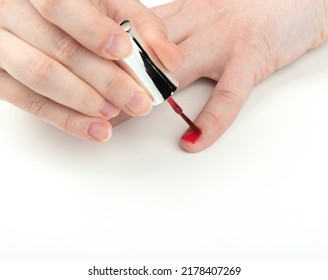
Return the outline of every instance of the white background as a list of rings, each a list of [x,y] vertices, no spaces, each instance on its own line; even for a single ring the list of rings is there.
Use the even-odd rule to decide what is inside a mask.
[[[256,259],[328,259],[328,180],[327,176],[328,110],[328,45],[326,44],[304,56],[257,86],[231,129],[211,148],[199,154],[188,154],[179,149],[178,140],[186,127],[167,104],[156,107],[150,116],[132,120],[115,129],[113,138],[109,143],[99,145],[72,138],[6,103],[0,102],[0,161],[1,165],[0,206],[0,259]],[[191,117],[195,117],[214,87],[212,82],[202,80],[179,93],[176,99]],[[153,6],[164,1],[143,1]]]

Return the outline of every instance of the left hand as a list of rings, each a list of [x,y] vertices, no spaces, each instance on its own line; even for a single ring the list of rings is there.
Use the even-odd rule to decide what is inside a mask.
[[[307,51],[317,46],[328,38],[328,0],[199,0],[176,0],[171,3],[155,8],[155,12],[164,20],[171,40],[179,46],[185,53],[185,62],[183,67],[176,71],[175,76],[180,83],[180,88],[185,87],[201,77],[205,77],[218,81],[216,88],[195,121],[202,131],[202,135],[194,145],[181,139],[181,146],[188,152],[198,152],[210,146],[230,127],[255,84],[260,82],[278,69],[290,63]]]

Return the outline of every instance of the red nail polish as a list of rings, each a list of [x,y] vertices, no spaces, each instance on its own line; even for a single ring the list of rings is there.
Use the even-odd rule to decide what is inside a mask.
[[[181,139],[190,143],[195,144],[197,140],[198,140],[201,135],[201,132],[196,132],[191,129],[189,129],[181,138]]]
[[[182,139],[193,144],[197,141],[201,134],[201,130],[184,114],[182,108],[176,103],[172,97],[171,97],[167,99],[168,102],[176,113],[180,115],[186,122],[190,127],[190,129],[183,135],[181,139]]]

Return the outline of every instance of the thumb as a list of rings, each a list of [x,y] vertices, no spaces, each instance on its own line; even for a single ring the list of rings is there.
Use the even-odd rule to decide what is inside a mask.
[[[147,46],[147,50],[154,54],[159,60],[166,69],[170,71],[174,71],[181,66],[184,60],[184,56],[182,50],[174,44],[169,41],[166,27],[162,19],[161,19],[151,10],[147,8],[142,4],[138,1],[132,2],[128,0],[129,6],[130,6],[134,3],[133,9],[127,16],[135,23],[137,31],[139,32],[143,40]]]
[[[182,137],[180,143],[181,147],[188,152],[198,152],[207,148],[215,142],[231,125],[236,118],[241,108],[245,102],[250,92],[256,81],[255,76],[248,64],[240,62],[235,62],[229,64],[226,68],[212,94],[203,109],[195,120],[195,124],[200,128],[202,132],[199,138],[194,143],[195,137],[190,137],[192,132],[189,129]],[[191,142],[190,139],[194,139]]]

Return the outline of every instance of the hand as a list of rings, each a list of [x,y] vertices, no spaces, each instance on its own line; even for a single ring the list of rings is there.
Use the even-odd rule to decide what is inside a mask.
[[[135,0],[105,0],[101,1],[83,0],[78,1],[68,0],[11,0],[9,1],[0,1],[0,98],[34,114],[43,120],[75,136],[96,141],[107,141],[111,135],[111,124],[107,121],[117,115],[121,110],[132,116],[146,115],[151,109],[151,100],[140,85],[139,85],[113,61],[124,57],[129,54],[131,47],[129,39],[121,27],[116,23],[127,18],[132,19],[150,48],[154,50],[155,54],[168,69],[175,69],[182,60],[182,56],[177,47],[167,41],[165,28],[158,17]]]
[[[328,0],[269,0],[265,1],[257,0],[178,0],[169,4],[158,7],[154,10],[165,22],[171,40],[179,46],[185,53],[185,64],[174,74],[180,82],[181,88],[202,77],[206,77],[218,81],[217,85],[207,103],[196,119],[196,123],[202,130],[202,135],[195,144],[181,140],[181,147],[190,152],[198,152],[208,147],[216,141],[231,125],[255,84],[260,82],[278,69],[290,63],[307,51],[317,46],[328,38]]]

